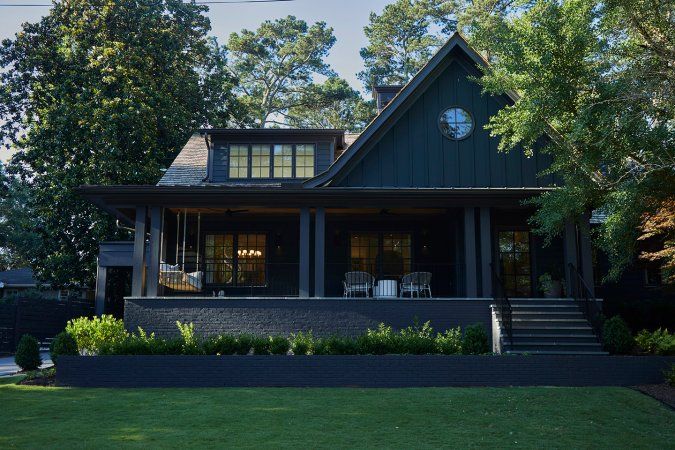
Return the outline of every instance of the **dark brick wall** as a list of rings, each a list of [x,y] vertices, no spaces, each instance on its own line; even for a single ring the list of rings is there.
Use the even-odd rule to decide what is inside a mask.
[[[382,356],[362,355],[354,356],[141,356],[60,357],[57,372],[57,384],[63,386],[88,387],[215,387],[270,386],[301,387],[387,387],[462,386],[626,386],[664,382],[662,370],[675,361],[674,357],[638,357],[538,355],[534,356],[485,356],[389,355]]]
[[[397,328],[408,327],[417,318],[421,324],[430,319],[435,330],[442,331],[454,327],[480,323],[484,324],[489,335],[491,328],[490,299],[425,300],[319,299],[173,299],[127,299],[125,303],[124,323],[129,330],[136,330],[138,326],[159,336],[166,337],[177,335],[176,320],[185,323],[193,322],[196,331],[204,336],[222,333],[252,333],[261,335],[288,334],[292,332],[311,330],[317,337],[333,334],[356,335],[383,322]]]

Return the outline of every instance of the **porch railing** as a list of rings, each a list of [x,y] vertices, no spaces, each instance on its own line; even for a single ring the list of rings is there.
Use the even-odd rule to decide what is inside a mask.
[[[500,325],[508,338],[510,343],[513,344],[512,321],[512,306],[507,294],[507,290],[503,281],[493,264],[491,264],[493,296],[500,316]]]
[[[595,297],[583,277],[574,264],[570,263],[568,264],[570,280],[572,280],[571,286],[573,291],[572,296],[575,301],[579,306],[586,319],[600,338],[602,330],[602,312]]]

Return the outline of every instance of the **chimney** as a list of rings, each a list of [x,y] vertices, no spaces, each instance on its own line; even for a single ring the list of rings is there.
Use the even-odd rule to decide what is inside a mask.
[[[401,85],[379,85],[373,87],[373,97],[376,101],[377,111],[379,115],[382,111],[389,103],[400,91],[404,87]]]

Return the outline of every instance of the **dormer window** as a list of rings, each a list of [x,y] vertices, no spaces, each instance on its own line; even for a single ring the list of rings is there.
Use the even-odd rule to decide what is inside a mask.
[[[281,179],[300,178],[311,178],[315,173],[316,148],[314,144],[230,144],[228,161],[229,167],[228,173],[230,179],[243,179],[247,178],[260,179],[277,178]]]

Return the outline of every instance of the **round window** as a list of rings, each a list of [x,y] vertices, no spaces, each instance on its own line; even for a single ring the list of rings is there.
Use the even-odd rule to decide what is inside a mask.
[[[457,140],[463,139],[469,136],[473,130],[473,119],[469,112],[460,107],[451,107],[442,112],[439,118],[439,126],[442,133],[450,139]]]

